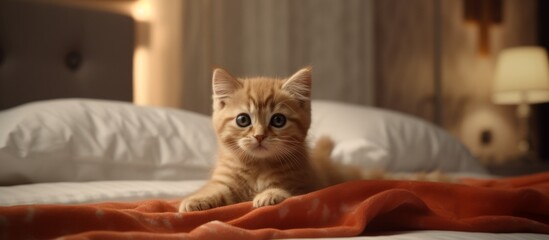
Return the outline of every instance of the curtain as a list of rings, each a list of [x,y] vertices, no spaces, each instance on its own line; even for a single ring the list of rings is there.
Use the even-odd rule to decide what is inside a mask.
[[[186,0],[183,5],[183,62],[182,66],[183,88],[183,108],[207,114],[211,113],[211,73],[214,67],[223,67],[235,76],[255,76],[259,75],[285,77],[305,66],[313,66],[313,98],[334,100],[372,106],[374,98],[373,68],[372,1],[352,0],[341,1],[321,0],[230,0]]]

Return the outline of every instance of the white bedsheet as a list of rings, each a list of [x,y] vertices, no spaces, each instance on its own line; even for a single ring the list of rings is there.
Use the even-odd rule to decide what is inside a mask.
[[[148,199],[176,199],[189,194],[197,189],[204,184],[205,180],[188,180],[186,181],[110,181],[76,182],[42,183],[0,187],[0,206],[8,206],[26,204],[78,204],[111,201],[132,201]]]
[[[0,186],[0,206],[6,206],[26,204],[78,204],[111,201],[134,201],[148,199],[173,199],[180,198],[189,194],[196,190],[207,181],[205,180],[191,180],[169,181],[165,180],[149,181],[138,180],[128,181],[117,180],[117,181],[66,182],[39,183],[33,184],[26,184],[10,186]],[[486,174],[468,173],[447,174],[455,178],[492,178],[493,176]]]
[[[24,204],[78,204],[111,201],[132,201],[148,199],[177,199],[189,194],[199,188],[206,181],[202,180],[186,181],[111,181],[77,182],[43,183],[0,187],[0,206],[8,206]],[[459,240],[478,239],[484,240],[485,239],[496,240],[549,239],[549,235],[525,233],[512,233],[506,234],[461,232],[451,231],[441,231],[429,230],[427,231],[421,231],[399,232],[373,236],[363,236],[340,239],[375,240],[384,240],[388,239],[407,240],[440,239],[455,239]]]

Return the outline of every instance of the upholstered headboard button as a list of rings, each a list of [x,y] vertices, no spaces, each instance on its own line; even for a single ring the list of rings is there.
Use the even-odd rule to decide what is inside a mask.
[[[3,51],[3,63],[0,67],[0,110],[33,101],[57,98],[92,98],[131,101],[133,97],[133,59],[135,36],[135,23],[131,16],[94,8],[85,8],[59,3],[70,1],[0,0],[0,47]]]
[[[75,71],[79,69],[82,63],[82,56],[79,52],[75,51],[72,51],[68,53],[65,58],[65,63],[69,70]]]

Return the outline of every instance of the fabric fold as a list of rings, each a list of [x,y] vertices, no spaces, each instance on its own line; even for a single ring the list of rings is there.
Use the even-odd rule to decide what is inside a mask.
[[[0,208],[0,235],[2,239],[39,238],[54,238],[75,239],[84,237],[90,239],[126,239],[130,237],[137,239],[255,239],[321,237],[347,237],[365,234],[372,235],[378,232],[420,230],[443,230],[498,233],[525,232],[549,234],[549,172],[521,177],[483,180],[479,179],[465,179],[459,184],[409,181],[365,180],[344,183],[304,195],[290,198],[278,205],[254,209],[250,201],[200,212],[177,213],[178,200],[162,200],[158,199],[136,202],[116,202],[80,205],[24,205]]]

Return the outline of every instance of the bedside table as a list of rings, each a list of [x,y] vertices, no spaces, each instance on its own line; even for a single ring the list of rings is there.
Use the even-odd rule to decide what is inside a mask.
[[[540,160],[534,161],[526,161],[514,160],[506,163],[489,165],[484,166],[490,174],[498,176],[508,177],[532,174],[544,172],[549,172],[549,161]]]

